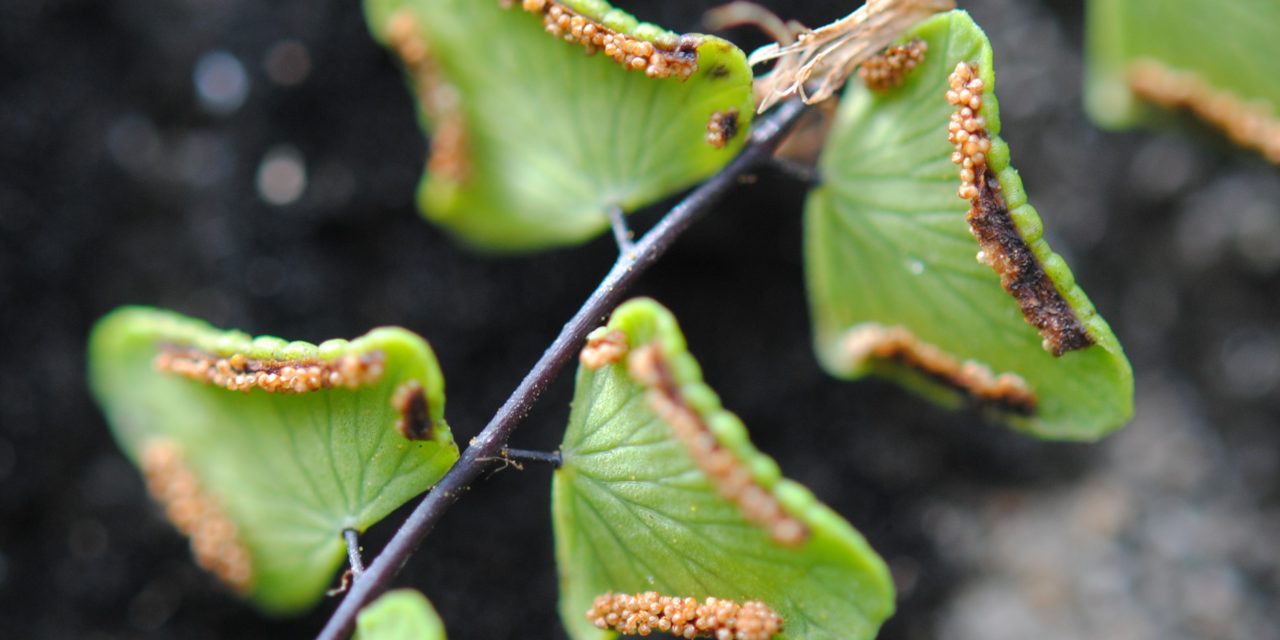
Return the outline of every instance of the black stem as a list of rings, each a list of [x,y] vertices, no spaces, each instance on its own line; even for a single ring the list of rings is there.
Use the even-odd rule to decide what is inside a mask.
[[[771,162],[772,166],[782,174],[801,182],[811,187],[820,184],[822,180],[822,176],[820,171],[817,167],[785,158],[780,158],[776,157]]]
[[[719,199],[737,185],[741,177],[767,160],[806,107],[798,100],[792,98],[758,121],[744,150],[717,174],[695,189],[669,212],[627,252],[621,254],[613,267],[580,309],[570,320],[483,430],[474,438],[459,460],[417,506],[342,601],[318,636],[318,640],[341,640],[351,634],[358,611],[386,588],[441,516],[500,453],[515,428],[553,378],[576,354],[587,334],[602,322],[628,289],[674,242],[695,220],[706,214]]]
[[[358,534],[354,529],[343,529],[343,535],[346,542],[351,571],[353,580],[359,580],[365,570],[360,550]]]
[[[558,451],[548,452],[504,447],[501,452],[501,458],[505,459],[518,463],[531,463],[552,465],[555,468],[559,468],[562,462],[560,452]]]

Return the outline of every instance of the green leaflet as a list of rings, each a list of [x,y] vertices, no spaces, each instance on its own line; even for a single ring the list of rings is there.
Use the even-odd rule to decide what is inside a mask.
[[[443,623],[427,598],[420,593],[410,589],[403,589],[388,592],[359,612],[354,640],[444,640],[446,636]]]
[[[425,214],[476,247],[506,251],[527,250],[586,241],[606,229],[611,205],[631,211],[703,180],[733,157],[744,141],[754,106],[751,93],[752,75],[742,52],[730,43],[714,36],[697,36],[696,71],[688,78],[649,78],[644,71],[628,71],[601,52],[589,57],[583,47],[546,33],[541,17],[515,6],[503,9],[497,0],[365,0],[367,20],[376,38],[401,54],[419,100],[424,128],[432,134],[433,153],[419,192],[419,203]],[[596,0],[575,0],[564,5],[642,41],[672,45],[677,37]],[[732,134],[721,149],[708,143],[708,127],[715,114],[735,113]]]
[[[902,86],[877,95],[858,83],[850,82],[820,164],[826,183],[811,193],[806,206],[806,270],[819,359],[831,374],[850,379],[870,373],[884,374],[948,404],[962,400],[953,381],[933,370],[927,375],[901,364],[907,357],[865,358],[866,352],[852,349],[852,341],[886,329],[905,331],[957,365],[981,369],[994,377],[1007,373],[1023,381],[1036,398],[1031,413],[999,412],[1006,423],[1043,438],[1094,439],[1123,424],[1132,413],[1132,372],[1117,340],[1076,283],[1065,262],[1043,241],[1041,220],[1028,202],[1017,172],[1009,164],[1009,148],[996,135],[1000,130],[990,43],[965,11],[952,11],[921,22],[905,38],[920,38],[929,45],[924,62],[907,76]],[[999,274],[974,258],[979,249],[965,219],[970,203],[957,197],[958,169],[952,164],[947,122],[955,110],[947,100],[948,78],[959,62],[975,63],[986,86],[982,110],[992,145],[986,165],[997,180],[1016,231],[1047,277],[1046,282],[1094,345],[1056,357],[1042,347],[1042,336],[1024,319],[1017,300],[1002,288]]]
[[[579,367],[571,417],[562,447],[563,463],[553,479],[553,516],[561,581],[561,616],[574,640],[612,637],[585,618],[594,598],[609,592],[627,594],[652,591],[671,596],[762,601],[783,617],[786,638],[872,638],[893,609],[893,585],[883,561],[848,523],[822,504],[805,488],[781,477],[776,463],[753,448],[739,419],[722,408],[715,393],[702,382],[700,370],[670,312],[652,300],[637,299],[618,307],[606,328],[594,332],[582,360],[590,363],[594,343],[612,340],[628,352],[615,362],[596,369]],[[694,430],[715,452],[695,456],[678,426],[689,421],[658,417],[665,384],[700,426]],[[710,473],[705,464],[714,459],[733,461],[726,471]],[[751,489],[721,493],[734,477]],[[654,370],[666,371],[657,384],[649,378]],[[663,363],[662,367],[644,367],[645,361]]]
[[[1088,63],[1086,82],[1086,105],[1095,121],[1104,126],[1119,127],[1133,125],[1149,112],[1129,88],[1133,62],[1148,58],[1176,70],[1194,72],[1208,87],[1268,106],[1272,118],[1280,117],[1280,76],[1276,71],[1276,62],[1280,57],[1280,2],[1265,0],[1089,0],[1087,17]]]
[[[458,451],[444,418],[443,378],[431,348],[418,336],[399,328],[380,328],[352,341],[331,340],[319,345],[220,331],[200,321],[156,309],[129,307],[112,312],[97,324],[89,341],[90,383],[124,452],[147,474],[149,490],[164,504],[170,519],[191,538],[196,560],[265,610],[284,614],[304,609],[319,600],[345,556],[342,529],[363,531],[409,499],[432,486],[457,459]],[[221,365],[234,376],[260,375],[258,386],[244,393],[178,374],[179,366],[191,372],[211,371],[193,353],[226,359]],[[268,392],[262,389],[305,365],[321,372],[320,389],[300,393]],[[393,398],[414,417],[402,425],[418,439],[408,440],[397,428],[402,416]],[[397,390],[412,390],[416,382],[422,393],[397,395]],[[319,378],[294,375],[294,380],[315,382]]]

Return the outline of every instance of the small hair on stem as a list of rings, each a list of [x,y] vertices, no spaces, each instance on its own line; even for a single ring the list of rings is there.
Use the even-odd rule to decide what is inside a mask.
[[[518,469],[523,470],[521,464],[527,463],[551,465],[555,469],[561,468],[562,459],[559,451],[546,452],[533,450],[517,449],[504,447],[500,453],[501,458],[513,464]]]

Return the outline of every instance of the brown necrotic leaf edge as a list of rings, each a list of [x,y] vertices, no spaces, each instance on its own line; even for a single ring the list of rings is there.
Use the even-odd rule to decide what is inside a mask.
[[[434,438],[434,430],[425,393],[420,383],[415,380],[410,380],[397,387],[391,399],[391,404],[400,416],[397,421],[396,426],[397,431],[408,440],[430,440]]]
[[[1000,275],[1002,287],[1016,299],[1026,320],[1038,329],[1044,339],[1044,347],[1055,356],[1094,345],[1094,341],[1049,277],[1015,226],[1002,196],[997,178],[982,168],[977,174],[977,192],[966,218],[987,260]]]

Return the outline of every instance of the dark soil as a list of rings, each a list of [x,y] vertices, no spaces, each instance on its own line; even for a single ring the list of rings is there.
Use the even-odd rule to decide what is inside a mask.
[[[168,307],[226,326],[314,341],[403,324],[433,340],[449,380],[449,418],[461,443],[476,433],[609,266],[615,253],[610,239],[532,257],[492,259],[463,250],[413,212],[412,195],[425,152],[407,93],[390,58],[369,40],[356,2],[238,0],[7,0],[0,8],[0,514],[0,638],[306,638],[318,631],[333,602],[298,620],[267,620],[220,589],[191,563],[185,542],[163,521],[114,443],[85,386],[84,343],[94,319],[126,302]],[[1128,429],[1096,446],[1043,443],[927,405],[886,383],[841,383],[822,374],[811,355],[800,251],[801,185],[768,172],[740,190],[686,235],[634,293],[653,296],[676,311],[711,383],[751,427],[758,446],[862,530],[895,570],[901,602],[883,638],[1280,638],[1280,307],[1280,170],[1195,128],[1190,134],[1097,131],[1081,114],[1081,10],[1078,2],[963,1],[995,40],[1006,138],[1052,239],[1126,345],[1138,376],[1138,417]],[[435,601],[455,638],[559,638],[546,468],[492,473],[449,513],[399,578]],[[549,449],[557,445],[571,395],[566,374],[515,436],[514,446]],[[673,1],[635,5],[639,15],[690,31],[713,1]],[[836,2],[765,2],[812,25],[850,11]],[[302,197],[281,207],[263,199],[280,193],[299,158],[308,178]],[[254,180],[268,156],[286,175],[261,191]],[[375,527],[366,541],[375,550],[396,526],[398,515]],[[196,93],[197,68],[214,73],[209,98]],[[248,81],[242,104],[234,89],[237,67]],[[635,218],[641,228],[655,220],[657,211]]]

